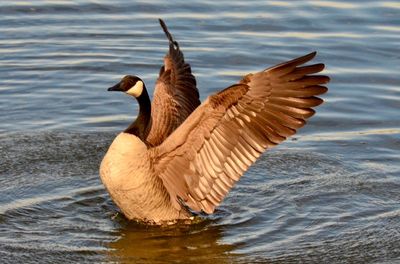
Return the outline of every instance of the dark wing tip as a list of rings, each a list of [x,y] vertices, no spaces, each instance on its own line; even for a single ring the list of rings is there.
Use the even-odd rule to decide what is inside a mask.
[[[170,41],[172,41],[172,37],[168,30],[166,25],[164,21],[163,20],[159,18],[159,21],[160,25],[165,33],[167,37]]]
[[[329,83],[331,79],[330,78],[329,76],[323,75],[317,75],[319,76],[315,76],[319,78],[320,82],[320,84],[325,84]]]
[[[324,70],[325,66],[325,64],[321,63],[316,63],[318,64],[314,64],[313,67],[315,68],[315,72],[322,72],[320,71]]]
[[[285,64],[295,64],[297,66],[305,63],[311,60],[316,56],[317,52],[315,51],[313,52],[312,52],[303,56],[299,57],[288,62]]]
[[[168,29],[165,23],[162,19],[159,18],[159,22],[170,43],[174,45],[178,48],[179,47],[177,42],[173,40],[173,38],[169,31],[168,30]]]
[[[316,56],[317,52],[315,51],[313,52],[312,52],[303,56],[296,58],[286,62],[281,63],[269,68],[268,68],[263,71],[268,71],[272,73],[274,72],[278,72],[286,68],[287,69],[293,69],[298,66],[306,63],[313,59]],[[323,69],[322,67],[321,71]]]
[[[167,37],[169,33],[166,25],[164,21],[160,18],[159,17],[159,21],[161,28],[162,26],[163,31],[167,34]]]
[[[314,51],[310,53],[303,56],[297,59],[301,59],[306,60],[308,61],[312,59],[317,55],[317,51]]]

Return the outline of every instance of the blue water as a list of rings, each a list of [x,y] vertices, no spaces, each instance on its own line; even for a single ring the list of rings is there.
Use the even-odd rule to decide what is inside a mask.
[[[46,262],[51,263],[79,262],[186,263],[237,263],[338,262],[367,263],[400,261],[400,1],[168,1],[39,1],[0,1],[0,263]],[[323,96],[325,102],[306,126],[292,138],[262,156],[235,187],[214,215],[193,226],[179,226],[161,229],[128,222],[122,217],[104,189],[98,177],[99,163],[113,137],[135,118],[138,108],[135,101],[125,96],[107,93],[106,89],[127,74],[139,75],[145,82],[151,93],[167,48],[167,42],[158,23],[157,18],[163,18],[178,41],[196,77],[202,99],[236,82],[244,75],[316,50],[318,55],[315,61],[326,63],[325,74],[330,76],[329,92]]]

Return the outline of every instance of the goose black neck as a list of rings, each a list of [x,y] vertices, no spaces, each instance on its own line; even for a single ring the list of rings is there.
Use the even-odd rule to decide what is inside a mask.
[[[146,139],[151,127],[151,104],[150,99],[145,86],[143,88],[142,94],[138,97],[136,98],[139,104],[139,113],[136,119],[124,132],[127,133],[135,135],[141,139],[143,142]]]

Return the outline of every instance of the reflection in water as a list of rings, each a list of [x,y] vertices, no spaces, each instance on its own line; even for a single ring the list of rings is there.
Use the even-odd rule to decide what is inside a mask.
[[[119,260],[125,263],[126,261],[135,262],[146,262],[153,263],[159,261],[170,263],[180,262],[183,263],[207,263],[211,259],[219,263],[232,263],[240,255],[231,252],[237,247],[233,245],[222,243],[223,227],[215,225],[211,220],[203,220],[202,222],[190,225],[180,224],[173,226],[157,227],[159,226],[148,226],[138,223],[123,223],[118,233],[120,238],[115,241],[109,243],[108,246],[113,251],[110,251],[110,258]]]

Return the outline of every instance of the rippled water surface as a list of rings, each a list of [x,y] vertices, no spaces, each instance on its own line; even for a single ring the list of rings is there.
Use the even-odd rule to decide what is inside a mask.
[[[137,263],[209,263],[229,263],[346,262],[359,263],[400,261],[400,3],[396,1],[129,1],[0,1],[0,263],[128,262]],[[99,180],[98,171],[99,162],[114,136],[128,125],[137,113],[137,103],[127,96],[106,93],[106,88],[114,84],[123,74],[141,75],[151,92],[167,47],[167,42],[158,24],[158,17],[164,18],[181,47],[196,76],[202,98],[237,81],[245,74],[317,50],[317,61],[328,65],[325,73],[332,78],[325,101],[306,127],[294,137],[264,155],[245,175],[213,215],[191,226],[180,225],[166,228],[150,227],[127,221],[121,216]]]

